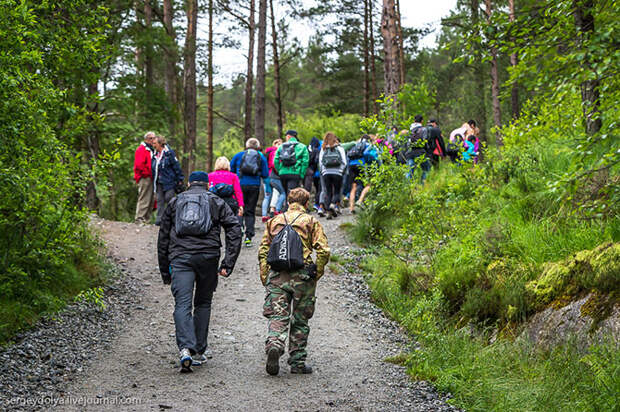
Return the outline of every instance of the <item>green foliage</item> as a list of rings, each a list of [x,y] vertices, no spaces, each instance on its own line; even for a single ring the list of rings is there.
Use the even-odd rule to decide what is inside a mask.
[[[335,133],[338,138],[343,142],[359,139],[361,135],[358,125],[362,118],[359,115],[334,113],[330,116],[315,113],[308,115],[289,115],[285,125],[285,129],[293,129],[297,131],[301,142],[308,144],[313,136],[322,140],[324,134],[328,131]]]
[[[405,177],[406,169],[387,158],[379,169],[366,175],[373,189],[353,233],[358,242],[374,241],[386,248],[387,255],[400,260],[410,267],[426,266],[433,277],[434,284],[444,297],[450,312],[458,318],[502,324],[521,321],[541,307],[539,303],[567,293],[563,283],[580,286],[568,290],[573,297],[585,291],[598,290],[608,293],[618,289],[614,266],[608,263],[586,265],[590,270],[573,270],[560,285],[548,286],[543,273],[546,267],[580,251],[594,255],[592,262],[610,262],[601,249],[587,252],[605,241],[614,241],[618,231],[618,204],[608,197],[609,188],[617,178],[616,169],[611,170],[587,199],[600,198],[608,205],[606,213],[595,216],[579,209],[579,204],[568,188],[560,189],[555,182],[569,169],[581,167],[582,157],[571,143],[584,134],[570,122],[580,110],[579,98],[529,105],[521,119],[502,129],[506,145],[500,156],[495,150],[488,153],[489,162],[475,167],[445,164],[433,171],[424,188]],[[546,299],[532,297],[532,290],[544,291],[553,290],[552,298]],[[538,278],[542,282],[537,290],[533,285]]]
[[[412,295],[402,288],[402,275],[393,268],[399,265],[388,252],[368,259],[361,264],[371,273],[368,278],[374,300],[394,319],[403,325],[420,344],[420,348],[387,360],[406,366],[409,374],[415,379],[432,381],[439,390],[451,393],[453,397],[451,403],[466,410],[493,411],[518,410],[534,410],[538,411],[557,410],[585,411],[617,409],[617,394],[620,389],[620,353],[613,342],[591,347],[585,355],[576,351],[570,344],[547,351],[538,350],[521,340],[514,341],[499,339],[489,345],[490,331],[484,328],[476,332],[472,325],[459,329],[453,328],[445,298],[436,287],[425,293],[420,290]],[[493,300],[493,295],[482,293],[477,295],[485,303]],[[474,289],[469,289],[473,297],[476,293]]]
[[[90,80],[88,69],[97,66],[95,59],[101,40],[99,25],[106,23],[104,8],[90,7],[90,12],[80,17],[84,32],[67,22],[60,24],[57,19],[62,10],[74,11],[86,7],[84,2],[57,2],[53,5],[46,3],[33,5],[28,2],[4,1],[0,5],[0,70],[0,193],[0,332],[0,342],[8,339],[14,331],[34,321],[39,314],[55,310],[62,306],[67,298],[98,281],[99,256],[96,243],[88,229],[88,213],[83,207],[85,188],[89,170],[85,167],[80,154],[71,150],[71,146],[88,131],[87,112],[74,104],[69,87],[64,89],[58,84],[81,85]]]
[[[104,290],[100,287],[94,287],[89,289],[81,291],[76,297],[75,295],[74,301],[80,303],[94,306],[100,311],[104,311],[106,307],[104,300]]]

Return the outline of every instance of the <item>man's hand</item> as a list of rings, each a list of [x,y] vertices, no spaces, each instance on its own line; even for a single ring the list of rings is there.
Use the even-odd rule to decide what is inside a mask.
[[[244,208],[242,205],[240,208],[239,206],[238,216],[241,217],[242,217],[244,212]]]
[[[167,285],[171,284],[171,275],[170,273],[166,273],[162,272],[161,275],[163,283],[163,284]]]
[[[225,278],[229,276],[228,270],[225,268],[221,268],[219,272],[218,273],[219,276],[225,277]]]

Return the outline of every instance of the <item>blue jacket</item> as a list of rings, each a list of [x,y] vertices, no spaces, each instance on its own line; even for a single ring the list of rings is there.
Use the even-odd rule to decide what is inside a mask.
[[[176,185],[184,180],[184,176],[179,162],[174,151],[167,145],[165,145],[159,163],[154,155],[151,162],[152,166],[153,176],[156,190],[156,184],[162,184],[164,191],[170,190],[176,187]]]
[[[268,179],[269,175],[268,164],[267,160],[263,154],[259,152],[261,160],[260,172],[259,176],[243,176],[240,171],[242,158],[246,151],[241,151],[234,156],[230,162],[230,166],[231,172],[237,174],[240,180],[240,186],[260,186],[261,182],[261,178],[264,180]]]

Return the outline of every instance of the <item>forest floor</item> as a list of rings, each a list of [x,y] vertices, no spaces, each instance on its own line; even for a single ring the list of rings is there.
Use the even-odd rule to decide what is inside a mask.
[[[169,287],[161,284],[156,255],[157,227],[95,219],[92,225],[98,228],[108,247],[109,256],[123,272],[116,283],[130,282],[131,287],[115,287],[105,293],[126,294],[125,299],[109,300],[106,311],[120,311],[124,316],[108,316],[94,322],[116,322],[115,327],[107,328],[105,343],[90,342],[85,350],[90,352],[75,371],[63,373],[64,379],[52,387],[61,401],[54,410],[108,410],[285,411],[424,411],[453,410],[428,382],[411,382],[404,368],[384,361],[386,357],[397,355],[414,343],[370,301],[368,289],[360,274],[328,272],[318,283],[316,311],[311,323],[308,363],[314,367],[313,375],[291,375],[286,364],[287,353],[280,360],[280,375],[270,377],[265,371],[264,343],[268,322],[261,316],[264,293],[258,274],[257,249],[264,225],[257,221],[257,236],[251,248],[243,248],[231,278],[221,279],[213,301],[209,343],[213,358],[190,374],[180,374],[174,334],[173,301]],[[323,221],[333,254],[346,255],[353,249],[339,224],[352,219],[346,216],[334,221]],[[81,334],[79,324],[65,334],[72,334],[74,341],[81,342],[75,335]],[[27,345],[30,334],[26,334],[16,345]],[[19,396],[42,396],[33,389]]]

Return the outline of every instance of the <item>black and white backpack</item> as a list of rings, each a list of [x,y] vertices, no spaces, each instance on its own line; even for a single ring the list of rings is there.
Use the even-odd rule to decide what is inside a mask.
[[[303,244],[299,235],[291,225],[304,213],[300,213],[291,223],[287,222],[286,215],[283,215],[286,225],[277,234],[273,240],[270,247],[267,258],[267,262],[274,271],[292,271],[304,268]]]

